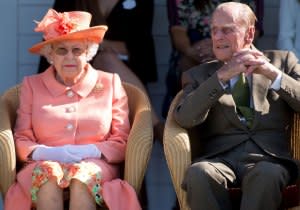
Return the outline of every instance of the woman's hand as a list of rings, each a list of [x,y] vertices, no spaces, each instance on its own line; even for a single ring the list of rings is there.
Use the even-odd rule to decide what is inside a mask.
[[[200,63],[202,63],[215,59],[215,56],[212,50],[212,40],[209,38],[198,41],[194,45],[194,46],[197,50],[199,59],[198,57],[199,64]]]
[[[70,154],[75,155],[83,159],[90,158],[100,158],[101,156],[101,151],[93,144],[88,144],[84,145],[68,145],[66,148],[66,149]]]
[[[128,55],[129,55],[129,53],[125,43],[121,41],[104,40],[101,44],[102,47],[104,51],[112,52],[117,54]]]
[[[197,42],[195,43],[191,46],[185,49],[185,50],[182,57],[179,62],[180,69],[183,71],[185,71],[194,66],[200,64],[210,61],[215,59],[215,56],[212,50],[212,44],[211,39],[208,38]]]
[[[35,160],[49,160],[61,162],[66,163],[71,163],[78,162],[84,159],[89,158],[99,158],[101,157],[101,153],[97,147],[95,145],[91,144],[86,144],[88,145],[67,145],[55,147],[45,146],[44,145],[36,148],[33,153],[32,155],[32,159]]]
[[[53,147],[42,145],[33,150],[32,159],[38,161],[38,160],[49,161],[55,161],[65,163],[73,163],[81,161],[82,159],[81,157],[75,154],[73,154],[68,151],[68,147],[69,145]]]
[[[185,56],[193,60],[198,64],[203,63],[210,60],[214,59],[215,57],[212,51],[212,44],[211,39],[206,39],[199,41],[194,44],[188,48],[186,50],[184,53]]]

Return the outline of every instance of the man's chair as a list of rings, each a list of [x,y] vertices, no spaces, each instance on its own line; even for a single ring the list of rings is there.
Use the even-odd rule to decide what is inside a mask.
[[[186,192],[181,187],[185,172],[191,163],[193,157],[197,156],[197,150],[199,152],[201,145],[197,144],[199,135],[194,130],[187,130],[179,126],[173,118],[173,113],[176,106],[182,95],[182,91],[180,91],[173,100],[167,116],[165,127],[163,142],[164,146],[164,152],[166,157],[167,163],[178,200],[179,205],[181,210],[189,210],[189,208],[186,199]],[[283,195],[282,209],[289,210],[300,210],[300,204],[299,202],[300,198],[299,185],[291,185],[284,189],[282,193]],[[295,113],[293,117],[293,121],[291,129],[290,146],[294,159],[300,160],[300,114]],[[238,188],[230,188],[229,190],[233,205],[235,209],[239,209],[241,194],[241,190]]]
[[[123,83],[125,89],[128,96],[130,115],[131,128],[128,140],[124,168],[124,178],[136,191],[139,194],[150,157],[153,143],[153,132],[150,103],[147,96],[140,90],[131,84]],[[16,158],[15,147],[13,137],[13,130],[16,118],[16,111],[19,105],[19,94],[20,86],[18,85],[7,90],[1,97],[0,106],[0,169],[0,189],[4,197],[8,189],[15,179],[18,164]]]

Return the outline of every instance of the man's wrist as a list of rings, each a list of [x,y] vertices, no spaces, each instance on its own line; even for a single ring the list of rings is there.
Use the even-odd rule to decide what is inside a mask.
[[[279,90],[281,85],[282,76],[283,76],[282,72],[279,72],[274,80],[273,82],[272,80],[271,89],[275,90]]]

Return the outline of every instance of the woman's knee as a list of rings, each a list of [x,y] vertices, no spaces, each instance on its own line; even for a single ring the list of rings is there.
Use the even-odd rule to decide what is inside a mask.
[[[55,194],[59,193],[63,193],[61,192],[63,191],[57,184],[56,178],[51,178],[53,179],[49,179],[48,181],[41,185],[40,190],[39,188],[38,197],[40,194],[44,194],[46,192],[50,194],[51,193]],[[40,193],[41,192],[43,193]]]
[[[71,194],[74,193],[81,193],[86,191],[87,193],[87,186],[83,183],[80,181],[76,179],[73,179],[70,183],[69,189],[70,189]]]
[[[96,203],[92,195],[89,191],[87,186],[83,183],[80,181],[76,179],[73,179],[70,184],[70,207],[73,207],[69,209],[94,209],[96,205]]]
[[[50,205],[58,207],[57,209],[61,209],[60,208],[63,204],[63,189],[62,189],[57,185],[56,180],[56,179],[52,178],[54,179],[49,179],[48,181],[41,186],[37,194],[37,207],[39,207],[38,209],[42,209],[44,208],[39,208],[42,206],[49,205],[49,201],[51,203],[54,203]]]

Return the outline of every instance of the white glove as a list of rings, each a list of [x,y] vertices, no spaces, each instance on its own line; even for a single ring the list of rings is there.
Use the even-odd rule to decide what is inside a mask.
[[[90,158],[100,158],[101,156],[101,151],[93,144],[87,144],[85,145],[67,145],[67,148],[66,146],[67,151],[73,155],[74,155],[83,159]]]
[[[68,145],[63,146],[53,147],[43,145],[38,147],[33,151],[32,158],[34,160],[45,160],[56,161],[66,163],[71,163],[78,162],[83,159],[82,158],[71,153],[67,150]]]

